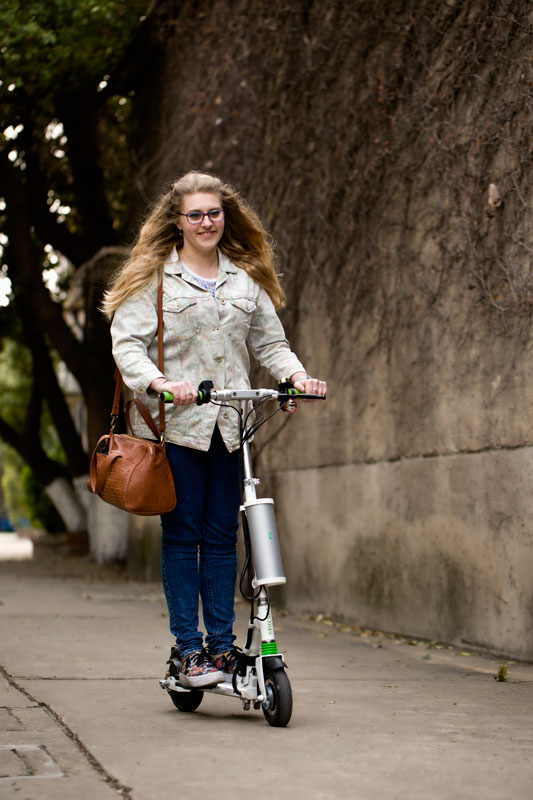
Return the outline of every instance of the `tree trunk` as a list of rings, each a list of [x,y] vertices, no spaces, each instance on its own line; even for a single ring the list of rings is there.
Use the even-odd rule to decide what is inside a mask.
[[[86,533],[87,529],[87,514],[71,483],[65,477],[57,477],[45,487],[45,491],[64,522],[68,532],[76,534]]]
[[[73,176],[73,185],[77,210],[83,221],[84,235],[93,241],[94,251],[117,242],[108,202],[105,178],[102,167],[98,131],[98,120],[100,112],[101,98],[95,95],[92,86],[86,91],[80,90],[76,94],[65,97],[58,105],[59,116],[63,123],[67,141],[66,147]]]
[[[104,563],[112,561],[125,559],[127,552],[129,514],[124,511],[104,502],[97,495],[89,495],[89,520],[90,552],[93,558],[99,563]]]

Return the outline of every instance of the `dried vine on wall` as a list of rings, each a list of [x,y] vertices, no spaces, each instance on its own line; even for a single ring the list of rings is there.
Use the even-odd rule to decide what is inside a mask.
[[[230,4],[214,1],[208,14],[192,2],[162,4],[168,48],[165,109],[154,126],[153,149],[143,163],[146,183],[154,186],[190,167],[211,169],[236,183],[257,207],[278,240],[280,263],[293,310],[286,323],[293,328],[309,287],[320,281],[322,296],[340,307],[339,316],[356,337],[360,325],[378,320],[377,340],[387,341],[416,314],[426,314],[456,284],[475,287],[468,300],[475,314],[491,316],[505,332],[526,334],[532,301],[530,232],[531,116],[532,103],[531,32],[528,3],[509,0],[434,3],[426,0],[343,3],[333,0],[267,3],[256,0],[237,0]],[[503,202],[488,205],[488,185],[495,184]]]

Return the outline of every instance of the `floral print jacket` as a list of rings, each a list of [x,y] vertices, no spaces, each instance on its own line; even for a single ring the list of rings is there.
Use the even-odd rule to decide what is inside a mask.
[[[219,269],[214,299],[209,291],[201,287],[180,261],[174,250],[164,266],[163,303],[164,373],[170,381],[189,380],[195,388],[203,380],[212,380],[216,388],[249,388],[249,351],[278,381],[305,369],[290,348],[282,326],[267,292],[219,251]],[[111,327],[114,357],[125,384],[143,400],[156,421],[158,417],[158,400],[147,395],[146,391],[151,382],[164,374],[158,368],[157,335],[157,284],[154,280],[154,285],[126,300],[115,313]],[[166,441],[202,450],[208,450],[216,423],[229,451],[239,448],[238,415],[229,409],[209,404],[199,407],[194,404],[189,406],[166,406]],[[134,434],[148,438],[154,438],[140,416],[136,414]]]

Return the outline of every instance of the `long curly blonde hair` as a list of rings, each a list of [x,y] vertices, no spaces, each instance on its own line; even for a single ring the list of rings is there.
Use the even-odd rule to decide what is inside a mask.
[[[219,195],[225,215],[225,228],[219,244],[220,249],[234,264],[243,269],[267,291],[276,309],[283,306],[285,297],[274,266],[274,256],[271,238],[264,228],[258,216],[232,185],[223,183],[218,177],[192,170],[175,181],[170,190],[161,196],[149,214],[127,259],[114,276],[103,300],[102,309],[108,317],[128,298],[146,288],[162,268],[174,246],[179,250],[183,243],[177,227],[178,214],[185,196],[199,192]]]

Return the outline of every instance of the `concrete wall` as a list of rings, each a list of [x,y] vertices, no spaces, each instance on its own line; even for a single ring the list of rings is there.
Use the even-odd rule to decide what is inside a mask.
[[[287,576],[286,600],[289,607],[303,611],[322,611],[370,627],[493,650],[526,659],[533,659],[533,447],[530,427],[533,390],[529,348],[507,336],[493,336],[475,319],[468,321],[463,302],[453,302],[456,292],[452,291],[442,300],[449,313],[447,326],[435,315],[425,322],[424,336],[400,324],[391,346],[366,350],[364,333],[337,357],[335,337],[323,336],[315,320],[302,320],[293,341],[309,370],[330,380],[330,396],[324,404],[301,404],[296,414],[257,435],[258,472],[266,477],[264,489],[275,497]],[[318,307],[312,289],[299,302]]]
[[[358,464],[277,472],[273,485],[282,531],[284,559],[288,580],[286,594],[289,607],[302,611],[324,611],[365,626],[499,651],[527,659],[533,656],[532,593],[533,551],[531,482],[533,478],[532,447],[518,450],[407,459],[392,463]]]
[[[187,0],[178,6],[168,2],[161,29],[164,57],[139,93],[138,131],[144,135],[136,183],[152,198],[175,176],[189,169],[207,169],[234,183],[255,207],[274,236],[289,303],[282,317],[292,344],[309,371],[328,380],[331,394],[323,408],[306,407],[257,435],[257,462],[264,495],[274,495],[288,571],[287,601],[292,608],[331,612],[360,624],[456,642],[469,642],[532,659],[533,526],[530,500],[533,387],[531,366],[533,290],[531,35],[530,5],[524,0],[446,2],[419,0],[393,8],[387,1],[344,3],[328,0],[266,4],[236,0],[228,18],[227,2],[213,0],[207,18],[198,5]],[[499,201],[487,192],[491,184],[497,185]],[[271,379],[254,372],[258,384]]]

